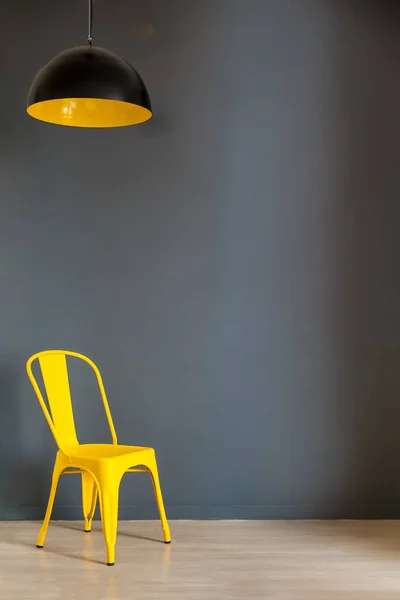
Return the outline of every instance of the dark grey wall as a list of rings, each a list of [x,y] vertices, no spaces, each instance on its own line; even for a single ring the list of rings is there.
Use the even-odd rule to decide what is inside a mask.
[[[155,445],[170,518],[201,517],[243,518],[400,516],[400,11],[396,2],[335,0],[157,0],[150,4],[126,0],[96,1],[95,41],[127,57],[144,76],[154,103],[155,120],[141,127],[106,131],[77,130],[44,125],[25,116],[25,97],[36,70],[57,51],[85,40],[86,5],[83,0],[28,2],[9,0],[0,4],[0,204],[1,333],[0,338],[0,518],[41,518],[45,506],[55,448],[24,370],[25,359],[36,350],[63,347],[89,354],[102,369],[120,442]],[[78,429],[83,442],[109,439],[93,381],[77,366],[72,379]],[[141,476],[126,476],[120,493],[122,518],[156,517],[150,483]],[[79,479],[67,478],[61,483],[54,517],[80,517]],[[136,16],[150,16],[156,23],[157,35],[141,43],[134,39]]]

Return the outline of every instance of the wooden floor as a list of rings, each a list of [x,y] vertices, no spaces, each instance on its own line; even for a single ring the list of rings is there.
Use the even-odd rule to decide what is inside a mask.
[[[105,554],[100,524],[96,522],[92,534],[85,534],[80,530],[82,523],[53,522],[50,527],[46,545],[42,551],[35,548],[35,539],[40,524],[27,522],[0,522],[0,600],[39,598],[49,600],[65,599],[104,600],[244,600],[253,598],[275,600],[400,600],[400,522],[391,521],[203,522],[172,521],[173,542],[169,546],[161,543],[159,522],[120,522],[115,567],[104,566]]]

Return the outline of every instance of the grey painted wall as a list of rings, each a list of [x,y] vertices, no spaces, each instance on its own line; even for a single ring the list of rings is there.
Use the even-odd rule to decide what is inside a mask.
[[[102,369],[120,442],[155,445],[169,517],[234,518],[400,516],[400,12],[396,2],[336,0],[170,0],[166,2],[96,1],[95,41],[134,62],[148,85],[154,104],[155,120],[141,127],[106,131],[74,130],[37,123],[25,115],[25,97],[36,70],[59,50],[85,41],[86,6],[83,0],[28,2],[9,0],[0,4],[0,204],[1,333],[0,338],[0,518],[41,518],[47,497],[55,447],[23,368],[28,355],[40,349],[66,347],[90,355]],[[81,441],[109,440],[93,380],[77,365],[71,377]],[[156,517],[150,481],[132,474],[124,479],[121,492],[122,518]],[[68,477],[60,483],[55,518],[80,517],[80,480]],[[146,42],[134,40],[134,18],[154,17],[158,33]]]

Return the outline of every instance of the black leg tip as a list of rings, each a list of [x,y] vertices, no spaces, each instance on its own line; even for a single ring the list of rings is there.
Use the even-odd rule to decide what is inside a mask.
[[[166,541],[163,543],[167,544],[171,544],[171,540],[170,541]]]
[[[115,563],[107,563],[107,566],[114,566]]]
[[[87,533],[91,533],[91,530],[86,530],[85,528],[84,532]]]
[[[36,547],[41,549],[42,547],[43,549],[43,545],[37,545]]]

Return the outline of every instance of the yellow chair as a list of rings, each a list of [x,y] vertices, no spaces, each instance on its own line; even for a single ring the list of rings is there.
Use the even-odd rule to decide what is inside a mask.
[[[100,500],[101,519],[107,551],[107,565],[112,566],[114,562],[118,515],[118,499],[120,482],[125,472],[148,472],[151,477],[161,520],[165,543],[170,543],[171,539],[162,497],[154,448],[118,445],[117,438],[100,372],[96,365],[88,358],[75,352],[56,350],[40,352],[32,356],[27,363],[27,372],[47,421],[58,447],[52,480],[52,484],[46,513],[37,541],[37,548],[43,547],[50,519],[60,474],[81,474],[84,523],[84,531],[90,532],[98,495]],[[95,372],[108,422],[112,438],[112,444],[79,444],[76,433],[68,377],[67,356],[78,358],[89,364]],[[37,358],[39,362],[50,410],[48,409],[32,370],[32,364]]]

